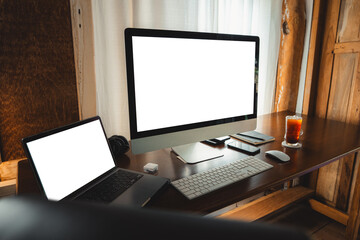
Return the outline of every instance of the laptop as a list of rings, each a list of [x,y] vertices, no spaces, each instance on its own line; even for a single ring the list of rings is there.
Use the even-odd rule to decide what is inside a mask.
[[[147,203],[158,193],[169,184],[169,179],[119,168],[116,166],[100,117],[97,116],[62,127],[22,139],[23,146],[38,183],[41,191],[46,198],[53,201],[70,200],[96,201],[111,204],[123,204],[137,206],[143,206]],[[114,183],[119,181],[119,185]],[[104,185],[110,185],[110,187]]]

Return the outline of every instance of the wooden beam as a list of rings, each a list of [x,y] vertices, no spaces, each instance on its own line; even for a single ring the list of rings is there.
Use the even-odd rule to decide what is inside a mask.
[[[274,108],[276,112],[286,110],[295,111],[296,107],[299,84],[301,65],[303,53],[306,22],[306,14],[305,1],[301,0],[294,0],[292,1],[283,1],[282,10],[282,27],[280,45],[276,85],[275,104]]]
[[[349,214],[349,219],[347,223],[346,232],[346,239],[357,239],[358,231],[359,231],[360,219],[360,191],[359,187],[360,181],[360,172],[356,171],[357,174],[355,175],[354,182],[355,188],[354,193],[352,197]],[[356,160],[358,164],[360,160],[359,152],[357,152]]]
[[[0,198],[3,197],[9,196],[11,195],[15,195],[16,193],[16,179],[11,179],[13,180],[9,180],[1,182],[0,183]]]
[[[224,218],[228,219],[250,221],[254,221],[265,216],[286,206],[298,200],[303,199],[313,194],[314,190],[300,186],[298,186],[284,191],[280,190],[260,198],[249,203],[245,205],[230,211],[219,216],[219,218]]]
[[[71,16],[73,39],[74,52],[76,75],[80,119],[88,118],[96,115],[96,91],[94,49],[94,30],[93,25],[92,4],[91,0],[70,0]]]
[[[18,162],[27,158],[22,158],[24,159],[13,160],[7,161],[0,164],[0,181],[5,181],[15,179],[17,178],[17,170]]]
[[[358,154],[355,154],[354,165],[354,167],[352,175],[353,175],[351,185],[349,200],[348,204],[349,204],[347,211],[348,215],[351,209],[354,196],[356,192],[357,191],[358,191],[359,186],[356,185],[357,178],[355,177],[359,174],[360,174],[360,165],[358,160],[356,160],[358,156]]]
[[[320,48],[320,43],[322,28],[323,18],[321,10],[324,4],[322,0],[314,0],[313,5],[313,13],[312,17],[310,39],[308,57],[307,62],[306,77],[305,82],[303,102],[303,106],[302,113],[308,115],[312,115],[314,110],[312,109],[313,101],[312,99],[315,94],[318,75],[319,64],[320,60],[319,56]]]
[[[324,34],[322,51],[320,63],[320,67],[318,83],[318,90],[316,96],[316,115],[323,118],[326,118],[327,112],[329,94],[330,90],[332,73],[333,63],[333,51],[334,45],[336,41],[336,36],[338,23],[340,4],[341,0],[335,0],[331,1],[327,1],[326,14],[324,26]]]
[[[337,54],[340,53],[353,53],[360,52],[360,42],[347,42],[345,43],[336,43],[334,47],[333,53]]]
[[[316,200],[312,199],[310,199],[309,202],[312,209],[336,221],[345,225],[347,225],[348,220],[349,216],[347,214],[340,211],[336,209],[322,203]]]

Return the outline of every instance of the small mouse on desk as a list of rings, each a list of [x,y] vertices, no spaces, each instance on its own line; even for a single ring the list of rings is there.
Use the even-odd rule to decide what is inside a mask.
[[[268,150],[270,151],[266,151],[265,154],[271,157],[281,161],[283,162],[287,162],[290,161],[290,157],[285,153],[281,151],[275,150]]]

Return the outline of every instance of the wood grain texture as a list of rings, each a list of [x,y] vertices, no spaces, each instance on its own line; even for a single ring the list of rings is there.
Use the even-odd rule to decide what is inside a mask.
[[[328,112],[328,118],[330,118],[354,124],[360,124],[359,109],[360,99],[358,66],[359,54],[357,53],[336,53],[332,81],[333,86],[330,92]],[[350,192],[353,175],[354,163],[355,154],[351,154],[340,161],[338,173],[338,179],[337,187],[334,193],[335,199],[335,205],[339,210],[346,211],[348,210],[349,198],[352,193]]]
[[[360,1],[346,0],[341,1],[341,8],[339,5],[339,1],[335,1],[329,1],[325,28],[321,61],[320,66],[319,80],[316,103],[316,115],[319,116],[359,125],[360,123],[360,114],[359,110],[360,100],[359,73],[360,69],[359,60],[359,46]],[[343,211],[349,211],[349,219],[346,234],[347,239],[355,239],[357,235],[360,223],[359,216],[359,198],[358,177],[359,173],[354,166],[354,154],[340,160],[336,170],[336,166],[327,166],[319,170],[319,174],[317,186],[317,195],[331,201],[330,204]],[[344,134],[343,141],[347,141]],[[333,36],[336,31],[336,38]]]
[[[25,159],[16,159],[18,160],[7,161],[0,164],[0,181],[5,181],[15,179],[17,178],[18,170],[17,166],[19,161],[23,160]]]
[[[301,64],[303,53],[305,30],[305,22],[306,16],[305,1],[299,0],[295,0],[291,1],[283,1],[282,10],[282,26],[278,64],[274,111],[281,111],[286,110],[295,111],[296,106],[300,75]]]
[[[360,41],[360,1],[356,0],[342,0],[341,5],[340,13],[339,24],[337,35],[337,42],[347,42]]]
[[[329,204],[333,206],[335,205],[334,200],[334,196],[338,180],[339,162],[340,161],[336,161],[319,169],[316,188],[316,193],[317,197],[325,201],[328,201]]]
[[[358,154],[355,154],[354,164],[353,173],[352,171],[353,178],[352,178],[350,194],[349,199],[349,206],[347,210],[347,213],[349,213],[351,208],[351,205],[353,201],[354,196],[356,192],[359,187],[359,186],[356,185],[356,177],[359,173],[360,168],[359,165],[360,165],[358,160],[357,159],[357,155],[360,153],[356,153]]]
[[[356,57],[357,62],[356,66],[357,66],[355,75],[352,84],[349,103],[348,104],[348,108],[346,120],[349,123],[353,124],[360,125],[360,52],[360,47],[359,50],[357,54],[357,59]]]
[[[347,156],[340,160],[340,166],[338,175],[340,176],[338,184],[338,189],[335,195],[336,197],[336,208],[342,211],[346,212],[348,209],[348,205],[351,193],[352,185],[353,174],[354,168],[354,162],[355,154],[349,154],[351,155]]]
[[[309,202],[312,209],[325,215],[335,220],[336,221],[345,225],[347,224],[349,216],[347,214],[340,211],[334,208],[328,206],[320,202],[313,199],[310,199]]]
[[[227,219],[249,221],[254,221],[263,217],[269,214],[281,209],[294,202],[309,196],[315,192],[310,189],[301,186],[297,186],[299,187],[290,188],[284,191],[280,190],[255,200],[251,202],[233,210],[226,212],[218,217]]]
[[[342,1],[340,6],[337,1],[329,1],[326,20],[329,24],[325,25],[323,53],[322,53],[319,82],[316,104],[316,114],[319,116],[354,124],[360,124],[360,116],[359,107],[360,103],[359,72],[359,53],[360,45],[357,37],[359,29],[358,21],[360,17],[359,11],[354,11],[359,8],[359,1],[353,1]],[[341,160],[336,167],[335,164],[327,166],[319,170],[317,189],[317,195],[328,201],[328,203],[343,211],[347,211],[349,199],[353,193],[350,192],[354,166],[354,154]],[[351,38],[349,35],[356,35]],[[335,39],[335,33],[337,34]]]
[[[295,178],[304,175],[332,162],[336,161],[341,157],[356,151],[360,150],[360,140],[358,136],[360,126],[347,125],[341,122],[303,115],[303,135],[301,141],[304,146],[300,149],[288,149],[281,146],[284,135],[285,116],[295,113],[287,112],[274,113],[258,117],[257,131],[276,137],[274,141],[260,146],[261,152],[255,156],[273,165],[272,169],[218,190],[205,196],[190,201],[174,188],[170,186],[152,202],[150,202],[149,207],[181,211],[189,211],[203,214],[212,212],[223,208]],[[133,155],[130,151],[125,154],[116,158],[116,164],[120,167],[137,171],[143,171],[143,166],[150,162],[159,164],[159,169],[157,175],[173,180],[185,177],[230,163],[247,155],[230,149],[225,146],[218,149],[225,155],[216,159],[196,164],[183,164],[169,148],[142,154]],[[39,192],[32,172],[26,161],[19,161],[18,194]],[[278,150],[283,151],[291,157],[291,161],[285,164],[280,163],[264,155],[267,150]],[[339,139],[343,139],[341,144],[339,144]],[[344,134],[348,137],[343,140]]]
[[[306,73],[305,84],[304,89],[303,106],[302,113],[310,116],[314,114],[315,108],[315,97],[317,89],[317,83],[319,71],[318,72],[321,52],[321,41],[323,36],[323,32],[324,14],[322,10],[325,4],[324,0],[314,0],[313,5],[313,13],[312,17],[310,38],[308,55]]]
[[[95,71],[94,48],[94,35],[92,11],[92,5],[91,0],[70,0],[71,13],[74,49],[76,73],[78,96],[79,100],[80,118],[85,119],[96,115],[96,94]]]
[[[344,43],[336,43],[334,47],[334,51],[332,51],[336,54],[341,53],[351,53],[360,52],[360,42],[348,42]]]
[[[356,154],[352,154],[342,160],[342,168],[338,191],[337,195],[336,206],[339,209],[343,211],[350,211],[349,204],[351,205],[355,189],[358,188],[355,181],[357,174],[359,174],[356,168]],[[347,106],[346,122],[351,124],[360,125],[360,53],[359,55],[360,48],[356,48],[357,54],[353,53],[354,63],[353,77],[352,77],[350,90],[349,99]],[[359,45],[360,41],[356,43]],[[344,70],[347,71],[346,67]]]
[[[358,170],[356,175],[354,175],[354,184],[356,189],[357,189],[354,193],[349,210],[349,219],[347,224],[346,233],[346,239],[353,239],[353,240],[357,239],[359,229],[360,221],[360,193],[359,189],[360,181],[360,173]],[[357,152],[356,161],[360,161],[360,152]]]
[[[331,119],[345,122],[347,117],[347,112],[349,109],[349,104],[353,82],[356,77],[357,69],[357,54],[348,53],[350,54],[336,54],[335,56],[332,77],[330,94],[329,94],[327,118]]]
[[[21,138],[40,132],[79,120],[74,59],[69,1],[65,0],[57,1],[50,1],[44,0],[34,1],[20,0],[16,1],[8,0],[1,0],[0,5],[0,53],[0,125],[1,149],[3,161],[22,158],[24,154],[21,144]]]
[[[16,193],[16,179],[12,179],[14,180],[9,180],[1,182],[0,183],[0,198],[9,196],[17,194]]]
[[[327,1],[325,18],[324,27],[324,36],[322,42],[322,50],[320,62],[318,85],[316,96],[316,104],[315,111],[316,116],[325,118],[327,113],[328,99],[329,94],[330,90],[331,80],[333,61],[333,51],[336,38],[337,29],[339,13],[340,4],[340,0],[333,0]]]

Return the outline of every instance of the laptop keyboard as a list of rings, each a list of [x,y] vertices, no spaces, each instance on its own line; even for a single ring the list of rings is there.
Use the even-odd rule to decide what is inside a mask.
[[[107,203],[112,201],[131,186],[144,175],[135,173],[119,170],[112,174],[107,178],[103,181],[95,186],[79,197],[77,199],[81,200],[90,201],[102,202]]]

